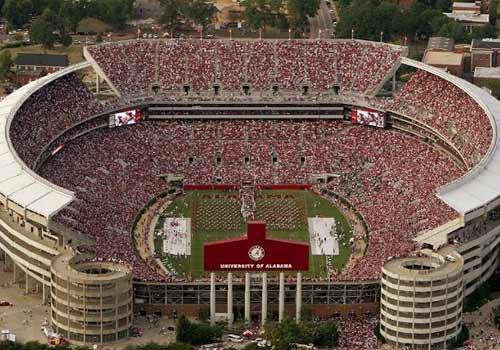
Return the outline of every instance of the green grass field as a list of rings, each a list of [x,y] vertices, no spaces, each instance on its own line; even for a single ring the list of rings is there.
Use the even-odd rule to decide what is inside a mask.
[[[246,226],[240,211],[241,205],[237,191],[190,191],[175,200],[162,214],[155,230],[162,231],[165,217],[191,217],[192,243],[192,255],[185,258],[162,254],[162,240],[161,236],[155,236],[155,245],[156,253],[166,265],[175,270],[178,275],[190,275],[194,278],[204,276],[203,263],[203,242],[232,238],[246,233]],[[309,236],[307,222],[307,217],[335,217],[338,231],[340,225],[346,234],[344,240],[339,242],[340,254],[332,258],[329,264],[339,271],[347,263],[350,253],[350,247],[348,243],[351,236],[351,229],[345,218],[332,203],[308,191],[296,190],[278,191],[264,190],[256,193],[256,219],[266,221],[268,234],[271,237],[304,241],[309,242]],[[327,276],[327,257],[311,255],[310,266],[307,276]]]

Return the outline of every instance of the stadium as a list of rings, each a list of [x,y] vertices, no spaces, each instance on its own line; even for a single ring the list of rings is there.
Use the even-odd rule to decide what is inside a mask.
[[[41,78],[15,91],[0,103],[0,250],[15,279],[25,279],[26,288],[40,289],[44,302],[51,301],[51,321],[57,331],[74,343],[107,343],[128,337],[134,313],[181,314],[196,316],[207,310],[212,318],[264,323],[268,320],[307,314],[316,318],[338,318],[343,332],[341,349],[372,349],[374,320],[380,318],[382,335],[392,344],[420,349],[442,349],[461,332],[463,300],[497,270],[500,229],[500,167],[497,137],[500,103],[486,91],[438,69],[407,58],[407,48],[383,43],[340,40],[136,40],[85,47],[85,61]],[[268,241],[296,245],[275,254],[280,263],[267,267],[233,268],[235,264],[221,264],[219,269],[207,269],[207,255],[222,259],[230,250],[216,245],[251,239],[255,226]],[[307,244],[307,267],[294,268],[292,250]],[[256,262],[270,257],[259,245],[244,256]]]

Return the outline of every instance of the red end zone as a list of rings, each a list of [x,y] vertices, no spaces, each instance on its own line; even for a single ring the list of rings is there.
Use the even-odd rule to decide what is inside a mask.
[[[309,247],[308,243],[286,240],[266,238],[266,224],[263,222],[248,222],[247,236],[221,241],[204,243],[204,267],[205,271],[307,271],[309,268]]]

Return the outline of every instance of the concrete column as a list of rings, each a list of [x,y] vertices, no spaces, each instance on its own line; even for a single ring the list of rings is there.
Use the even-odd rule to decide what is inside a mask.
[[[25,272],[25,292],[26,294],[30,294],[30,277],[27,272],[26,274]]]
[[[262,326],[264,326],[267,320],[268,293],[267,286],[267,273],[262,273],[262,301],[261,308],[262,306],[261,315],[261,322]]]
[[[245,289],[244,310],[244,315],[245,321],[248,325],[249,324],[251,320],[250,309],[250,302],[251,304],[250,297],[250,273],[246,272],[248,273],[245,273]]]
[[[100,78],[98,74],[97,73],[96,71],[96,93],[99,94],[100,92]]]
[[[279,311],[278,309],[279,315],[279,322],[283,321],[284,315],[284,306],[285,296],[284,277],[284,272],[280,272],[279,277]]]
[[[13,284],[17,283],[18,279],[18,269],[19,269],[14,261],[13,263],[12,261],[13,280],[12,282],[15,283]]]
[[[47,288],[45,284],[42,284],[42,304],[46,305],[45,304],[47,303],[48,295]]]
[[[297,275],[296,290],[296,322],[299,322],[301,318],[302,304],[302,273],[298,271]]]
[[[395,92],[396,90],[397,85],[396,82],[396,74],[395,72],[392,78],[392,92]]]
[[[5,254],[4,259],[4,272],[11,271],[12,269],[13,261],[10,257],[9,255]]]
[[[215,273],[211,272],[213,273],[210,273],[210,321],[213,325],[215,323],[216,309],[216,298],[215,277]]]
[[[234,320],[233,311],[233,288],[232,277],[232,273],[228,273],[227,280],[228,285],[227,286],[227,312],[228,324],[229,328],[231,328],[233,324],[233,318]]]

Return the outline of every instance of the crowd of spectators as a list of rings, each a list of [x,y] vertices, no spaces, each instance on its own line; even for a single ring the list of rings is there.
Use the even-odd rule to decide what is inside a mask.
[[[333,280],[370,280],[378,277],[381,265],[393,255],[407,253],[415,248],[412,240],[419,232],[437,227],[456,217],[456,213],[437,198],[436,189],[462,175],[464,171],[449,158],[414,138],[394,131],[352,126],[339,121],[317,120],[260,120],[144,122],[132,127],[105,128],[102,120],[88,123],[96,129],[70,142],[73,133],[62,139],[68,144],[41,167],[41,174],[60,186],[75,191],[77,199],[57,215],[57,220],[75,230],[92,236],[96,241],[95,250],[98,258],[130,263],[138,279],[155,280],[157,275],[136,254],[129,234],[136,215],[147,202],[167,188],[159,176],[168,173],[183,175],[185,184],[239,184],[250,181],[257,184],[307,183],[312,175],[324,173],[333,174],[333,180],[322,188],[347,199],[367,223],[370,235],[366,254],[342,272],[331,271]],[[313,88],[327,89],[336,81],[358,93],[374,87],[398,59],[400,52],[389,46],[349,40],[339,41],[253,41],[170,40],[166,41],[133,41],[90,48],[92,55],[123,91],[131,93],[156,82],[169,89],[187,82],[196,89],[207,89],[215,79],[223,86],[237,88],[241,80],[263,89],[277,82],[285,89],[313,80]],[[459,150],[470,168],[477,163],[487,151],[492,137],[492,130],[485,113],[475,101],[457,87],[443,79],[419,70],[392,99],[376,101],[384,107],[415,119],[438,132]],[[12,121],[10,136],[16,150],[28,166],[33,166],[43,147],[64,130],[108,108],[96,100],[76,74],[70,74],[42,88],[25,102]],[[365,77],[366,70],[380,62],[370,73],[375,80]],[[113,60],[109,59],[111,52],[127,52]]]
[[[185,84],[195,91],[207,91],[217,84],[223,90],[232,92],[241,90],[245,84],[255,90],[269,90],[274,86],[287,90],[299,90],[306,85],[318,91],[330,89],[337,85],[341,90],[369,93],[374,91],[395,65],[402,53],[400,49],[384,44],[353,40],[313,40],[309,41],[297,40],[255,40],[251,41],[185,40],[135,40],[124,42],[88,47],[89,53],[123,95],[131,95],[140,90],[150,92],[152,87],[156,85],[162,90],[181,90]]]
[[[38,156],[46,145],[59,134],[70,127],[90,117],[103,111],[103,107],[76,74],[71,73],[43,87],[32,95],[28,99],[20,108],[13,119],[10,128],[10,137],[16,151],[22,160],[30,167],[34,165]]]
[[[465,159],[467,166],[470,168],[477,164],[484,156],[488,150],[492,141],[492,130],[490,122],[483,109],[468,95],[458,87],[444,79],[424,71],[420,70],[413,74],[411,78],[395,96],[393,100],[387,101],[386,107],[421,122],[435,130],[459,151]]]
[[[41,174],[52,182],[76,192],[76,200],[57,215],[57,220],[75,230],[92,236],[96,241],[94,248],[99,259],[112,259],[129,263],[139,279],[153,280],[157,277],[134,252],[130,232],[137,213],[149,200],[167,189],[167,184],[158,176],[166,173],[183,174],[187,184],[231,183],[239,184],[250,175],[258,184],[305,183],[312,174],[327,173],[339,175],[326,187],[350,201],[363,216],[370,228],[370,240],[365,257],[346,270],[331,277],[336,280],[369,280],[377,277],[381,266],[390,256],[413,249],[412,239],[419,232],[439,226],[457,215],[434,195],[438,187],[462,175],[462,171],[448,158],[416,139],[397,132],[359,126],[355,127],[339,121],[316,120],[304,121],[239,120],[231,121],[178,121],[146,122],[133,126],[93,131],[72,142],[42,166]]]
[[[350,316],[346,317],[341,317],[338,319],[339,333],[339,344],[337,349],[342,350],[371,350],[377,348],[377,339],[374,333],[377,320],[373,317],[363,317]]]
[[[462,175],[463,171],[451,160],[425,144],[417,141],[413,138],[404,134],[386,130],[380,132],[367,128],[353,127],[342,133],[343,142],[338,144],[333,150],[323,149],[322,152],[330,152],[325,155],[333,160],[331,172],[338,175],[326,187],[349,201],[354,208],[362,215],[369,228],[369,243],[363,259],[355,261],[349,268],[341,272],[336,278],[351,280],[366,280],[378,277],[380,268],[387,259],[398,254],[403,254],[415,249],[412,239],[419,233],[425,230],[437,227],[456,217],[456,213],[437,198],[435,194],[439,187]],[[317,145],[323,147],[320,141]]]
[[[139,91],[150,89],[155,78],[155,74],[156,70],[155,66],[157,54],[156,50],[157,46],[156,42],[145,40],[126,42],[100,46],[106,49],[96,49],[99,47],[91,47],[89,50],[93,57],[115,86],[118,89],[124,94],[133,94]]]

